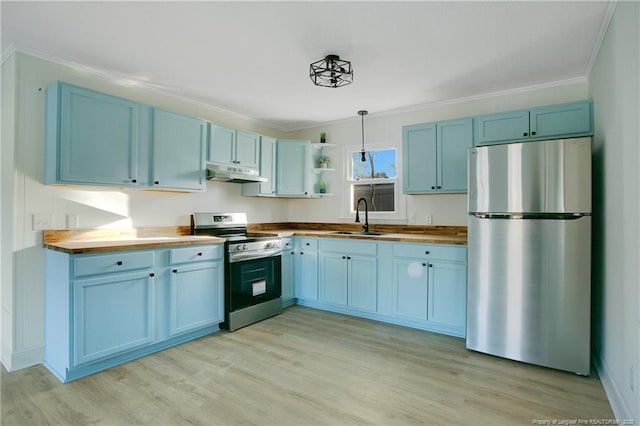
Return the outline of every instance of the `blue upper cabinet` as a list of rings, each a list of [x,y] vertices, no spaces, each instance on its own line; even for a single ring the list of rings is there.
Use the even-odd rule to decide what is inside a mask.
[[[436,127],[435,123],[429,123],[407,126],[403,126],[403,191],[406,193],[416,193],[429,192],[429,188],[434,187],[435,190],[437,176],[436,172],[437,162],[437,144]]]
[[[479,145],[509,141],[521,140],[529,138],[529,110],[524,110],[520,111],[514,111],[503,113],[480,116],[474,118],[476,133],[475,144]]]
[[[161,188],[180,189],[196,191],[205,189],[205,172],[204,174],[207,124],[204,120],[156,109],[153,115],[153,134],[152,138],[153,154],[153,170],[151,184],[155,187]]]
[[[127,186],[138,186],[140,182],[138,167],[138,152],[139,146],[138,133],[139,105],[130,101],[58,82],[46,90],[46,153],[45,184],[81,184]]]
[[[247,183],[242,185],[242,195],[249,196],[276,196],[276,140],[277,139],[265,136],[260,136],[260,143],[259,168],[260,176],[266,178],[268,182],[252,183]]]
[[[258,169],[259,165],[260,141],[260,135],[245,131],[238,130],[236,137],[236,154],[235,158],[237,166]]]
[[[45,184],[101,185],[123,187],[154,188],[188,191],[204,190],[206,125],[203,120],[156,109],[149,106],[64,83],[57,82],[46,90],[45,133]]]
[[[447,192],[463,192],[467,191],[466,164],[467,149],[473,145],[472,119],[468,118],[439,122],[414,125],[403,127],[403,191],[408,194],[434,193]]]
[[[574,103],[549,106],[531,109],[530,114],[530,126],[531,136],[537,138],[564,137],[585,136],[593,134],[592,106],[591,101],[586,101]]]
[[[544,139],[585,136],[593,135],[593,122],[592,101],[587,100],[578,102],[546,106],[526,110],[512,111],[474,117],[475,135],[474,141],[476,146],[481,145]]]
[[[281,196],[300,197],[309,197],[311,192],[309,188],[311,164],[310,150],[311,148],[310,141],[290,140],[278,140],[276,150],[277,154],[276,183],[276,193]]]
[[[467,192],[467,150],[473,146],[473,123],[471,118],[464,119],[452,120],[437,123],[437,153],[438,165],[437,170],[438,174],[437,183],[437,188],[439,192]]]
[[[210,123],[208,153],[207,161],[213,163],[224,165],[233,165],[235,160],[235,152],[236,130],[234,129]]]
[[[208,152],[208,161],[216,164],[242,167],[247,168],[258,169],[259,164],[260,142],[260,135],[246,131],[238,130],[215,124],[210,124],[210,134]]]

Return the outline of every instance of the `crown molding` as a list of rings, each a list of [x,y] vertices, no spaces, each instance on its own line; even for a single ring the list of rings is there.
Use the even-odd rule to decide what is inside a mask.
[[[589,78],[592,70],[605,37],[609,26],[616,8],[618,0],[612,0],[608,5],[607,9],[603,18],[601,24],[597,39],[591,54],[590,59],[588,63],[585,71],[585,75]]]
[[[83,74],[88,74],[115,84],[121,86],[137,87],[177,100],[200,106],[206,109],[238,119],[266,127],[283,132],[289,132],[289,129],[233,111],[226,109],[167,90],[161,86],[147,81],[133,79],[127,76],[97,68],[92,67],[73,61],[62,58],[39,50],[13,44],[11,44],[7,50],[7,59],[13,52],[18,52],[24,54],[67,67]],[[5,54],[3,51],[3,61]]]
[[[423,103],[410,106],[376,112],[369,112],[368,117],[380,117],[413,112],[428,109],[493,98],[536,91],[544,89],[564,86],[574,84],[587,83],[588,79],[584,76],[572,78],[522,87],[464,97],[436,101]],[[305,126],[289,130],[290,132],[317,128],[329,125],[344,123],[354,121],[361,121],[357,116],[343,119],[335,120],[309,126]]]

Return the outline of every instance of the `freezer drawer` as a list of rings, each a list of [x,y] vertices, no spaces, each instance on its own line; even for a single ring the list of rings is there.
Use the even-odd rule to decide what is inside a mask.
[[[591,137],[555,140],[507,144],[470,148],[468,158],[468,211],[472,213],[591,213]]]
[[[591,216],[585,216],[571,220],[517,219],[483,219],[470,215],[469,219],[468,240],[468,257],[467,348],[507,358],[587,375],[590,370],[590,286]]]

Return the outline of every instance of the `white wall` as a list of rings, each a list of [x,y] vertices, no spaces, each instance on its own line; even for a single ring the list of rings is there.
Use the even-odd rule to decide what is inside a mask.
[[[640,296],[639,292],[640,260],[640,148],[640,2],[619,2],[589,78],[589,87],[595,108],[595,126],[593,168],[594,187],[593,286],[593,343],[598,370],[617,419],[640,418],[640,387],[638,371],[640,364]],[[631,390],[631,379],[635,382],[635,391]]]
[[[365,118],[365,147],[373,147],[377,145],[392,146],[398,148],[398,176],[402,175],[401,164],[402,126],[471,116],[476,115],[585,99],[589,96],[586,79],[515,90],[409,109],[404,111],[381,113],[371,110]],[[362,141],[360,116],[354,111],[354,118],[290,133],[289,137],[319,141],[320,132],[327,132],[327,143],[338,144],[337,148],[326,151],[332,160],[331,167],[337,169],[334,175],[328,175],[329,191],[337,196],[310,201],[304,200],[292,200],[289,205],[289,219],[295,221],[327,221],[338,222],[352,219],[351,215],[347,216],[347,199],[343,182],[347,175],[347,156],[345,152],[346,147],[359,147]],[[467,225],[466,211],[467,207],[466,194],[440,194],[438,195],[411,195],[402,197],[402,202],[406,203],[406,217],[390,221],[396,223],[405,223],[415,214],[417,224],[426,224],[426,213],[431,213],[435,225]]]
[[[2,317],[2,363],[10,370],[42,362],[44,290],[44,251],[42,247],[42,232],[32,230],[32,214],[44,215],[52,219],[52,228],[66,228],[67,214],[79,214],[81,228],[108,227],[135,227],[189,225],[189,213],[196,211],[246,211],[251,222],[285,221],[288,216],[288,200],[240,197],[241,185],[207,181],[207,191],[203,193],[178,193],[120,189],[55,187],[43,185],[44,145],[44,91],[40,89],[60,80],[167,109],[211,120],[223,124],[281,138],[282,133],[255,122],[228,115],[203,105],[178,99],[122,82],[114,81],[94,73],[16,53],[2,64],[3,106],[12,106],[15,102],[15,118],[10,107],[3,111],[2,142]]]

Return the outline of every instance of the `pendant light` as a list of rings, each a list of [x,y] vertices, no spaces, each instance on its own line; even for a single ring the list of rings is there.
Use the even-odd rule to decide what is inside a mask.
[[[361,160],[362,162],[366,162],[366,158],[365,153],[366,153],[365,149],[365,145],[364,124],[364,116],[368,114],[368,110],[361,110],[357,113],[361,116],[362,130],[362,143],[361,156]]]

